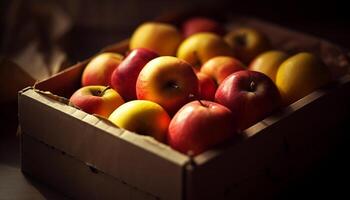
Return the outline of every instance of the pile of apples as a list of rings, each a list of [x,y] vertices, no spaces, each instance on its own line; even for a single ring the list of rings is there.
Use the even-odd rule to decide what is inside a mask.
[[[303,52],[290,56],[283,52],[272,50],[268,37],[256,30],[244,27],[233,30],[226,31],[222,24],[212,19],[201,17],[195,17],[185,20],[179,28],[170,24],[155,22],[148,22],[141,25],[135,30],[130,40],[129,46],[130,50],[125,56],[117,53],[103,53],[95,57],[87,64],[82,75],[82,87],[73,94],[70,99],[71,103],[88,113],[100,115],[107,118],[119,127],[141,134],[151,136],[160,141],[185,154],[196,155],[205,151],[225,141],[232,139],[242,131],[273,113],[276,109],[294,102],[318,88],[326,84],[331,80],[328,68],[316,57],[310,53]]]

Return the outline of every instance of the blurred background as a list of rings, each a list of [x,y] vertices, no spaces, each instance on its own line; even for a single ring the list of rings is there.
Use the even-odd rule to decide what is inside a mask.
[[[140,0],[45,0],[0,0],[0,101],[1,109],[0,154],[0,200],[2,191],[7,182],[13,179],[28,182],[19,171],[19,146],[16,134],[17,126],[17,91],[49,76],[77,62],[92,56],[105,46],[119,41],[128,37],[137,25],[147,20],[152,20],[160,16],[169,15],[187,10],[201,11],[215,15],[223,13],[256,17],[292,29],[318,36],[340,45],[346,49],[350,49],[350,26],[349,13],[346,5],[339,0],[327,1],[306,1],[299,0],[269,1],[247,0],[242,1],[228,0],[179,0],[175,1],[157,0],[144,1]],[[345,187],[337,183],[344,180],[348,157],[345,153],[348,149],[344,144],[332,154],[312,172],[306,176],[304,180],[294,183],[281,194],[282,199],[289,199],[305,194],[312,198],[345,194]],[[345,125],[334,131],[349,132],[349,128]],[[44,189],[44,193],[51,197],[51,192]],[[29,180],[29,184],[37,184]]]

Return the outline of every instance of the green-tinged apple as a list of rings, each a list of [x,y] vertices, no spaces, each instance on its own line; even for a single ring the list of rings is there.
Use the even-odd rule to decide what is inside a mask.
[[[183,22],[181,26],[181,30],[184,37],[188,37],[196,33],[205,32],[209,32],[214,33],[220,36],[222,36],[225,34],[225,30],[223,26],[218,22],[212,19],[204,17],[192,17]]]
[[[279,66],[276,77],[276,84],[282,96],[283,101],[284,105],[288,105],[294,102],[310,93],[319,88],[325,85],[331,81],[331,73],[327,66],[323,64],[321,60],[314,55],[310,53],[303,52],[295,55],[287,59]]]
[[[196,73],[199,83],[199,98],[205,100],[214,101],[216,89],[217,89],[217,85],[213,79],[209,76],[203,73],[199,72]]]
[[[270,78],[262,73],[248,70],[244,70],[233,73],[229,76],[221,83],[216,92],[215,97],[215,101],[225,106],[238,116],[237,124],[240,131],[244,130],[254,124],[268,116],[274,111],[280,107],[281,103],[281,98],[278,89]]]
[[[119,65],[123,58],[123,56],[119,54],[115,53],[102,53],[93,58],[87,65],[84,70],[82,76],[82,86],[95,85],[109,86],[110,84],[111,76],[116,67]]]
[[[138,48],[131,51],[128,55],[119,65],[114,71],[111,78],[111,86],[122,96],[125,101],[136,100],[136,82],[139,74],[142,69],[146,64],[146,63],[155,58],[158,57],[158,54],[150,50],[142,48]]]
[[[161,142],[165,142],[168,126],[170,122],[170,118],[166,111],[159,105],[153,102],[145,100],[134,100],[127,102],[119,107],[109,116],[109,120],[118,126],[118,127],[144,135],[148,135],[153,137],[157,140]]]
[[[111,113],[117,108],[125,102],[120,95],[114,89],[104,86],[84,86],[76,91],[70,98],[70,102],[84,111],[90,114],[97,114],[102,116],[108,118]]]
[[[189,154],[195,156],[233,137],[237,132],[235,118],[232,112],[224,106],[214,102],[208,101],[200,101],[196,100],[184,105],[176,114],[172,119],[169,125],[167,138],[169,146],[185,154]]]
[[[249,70],[261,72],[270,77],[271,80],[275,82],[276,78],[277,71],[282,62],[288,58],[288,54],[282,51],[272,50],[274,51],[268,51],[263,53],[259,55],[251,62],[249,66]]]
[[[233,56],[233,51],[223,39],[219,36],[213,33],[197,33],[192,35],[184,40],[180,45],[177,52],[177,57],[181,59],[185,60],[191,64],[195,68],[199,69],[203,63],[214,57],[219,56]]]
[[[130,42],[130,49],[132,50],[138,48],[145,48],[153,51],[157,53],[162,56],[171,56],[175,55],[178,47],[182,40],[181,34],[176,27],[170,24],[157,22],[148,22],[140,25],[134,32],[131,37]]]
[[[234,52],[235,56],[245,64],[249,64],[251,61],[253,59],[258,55],[263,52],[270,49],[271,44],[267,36],[260,32],[252,28],[239,28],[229,32],[229,33],[225,35],[225,41],[230,45]]]
[[[245,70],[245,66],[237,59],[233,57],[225,56],[218,56],[212,58],[203,64],[200,70],[200,72],[204,73],[208,75],[213,79],[214,79],[217,85],[220,85],[223,80],[228,76],[236,71]]]
[[[143,100],[149,100],[157,103],[163,107],[170,115],[172,115],[185,104],[198,96],[198,80],[195,73],[190,64],[178,58],[169,56],[162,56],[152,60],[146,64],[139,74],[136,85],[137,98]]]

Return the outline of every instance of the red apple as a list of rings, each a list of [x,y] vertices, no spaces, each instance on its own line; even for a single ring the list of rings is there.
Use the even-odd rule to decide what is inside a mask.
[[[111,84],[110,82],[112,73],[118,65],[119,65],[123,58],[123,56],[119,54],[115,53],[102,53],[93,58],[87,65],[84,70],[82,76],[82,86],[93,85],[100,85],[107,86]]]
[[[197,73],[196,73],[199,83],[199,95],[200,99],[214,101],[216,89],[217,89],[217,86],[213,79],[209,76],[203,73],[199,72]]]
[[[193,97],[198,95],[198,80],[194,71],[189,63],[178,58],[169,56],[162,56],[152,60],[146,64],[139,74],[136,85],[137,98],[141,100],[149,100],[159,104],[171,115],[172,115],[185,104],[193,99]]]
[[[218,86],[219,85],[220,85],[223,80],[228,76],[233,73],[237,71],[244,70],[245,68],[244,64],[243,64],[237,59],[233,57],[227,56],[218,56],[210,59],[201,66],[200,72],[201,72],[208,75],[213,79],[214,79]]]
[[[108,87],[102,86],[86,86],[79,89],[71,96],[70,101],[72,104],[78,107],[84,111],[90,114],[97,114],[108,118],[111,113],[117,108],[125,102],[120,95],[113,89]]]
[[[204,17],[193,17],[189,19],[188,19],[182,23],[181,29],[184,37],[188,37],[196,33],[203,32],[209,32],[217,34],[222,37],[225,33],[225,31],[222,25],[218,22],[212,19],[211,19]]]
[[[142,48],[138,48],[131,51],[127,56],[112,73],[111,82],[112,87],[127,101],[133,100],[137,98],[136,95],[136,83],[139,73],[147,62],[158,56],[158,54],[150,50]]]
[[[214,102],[208,101],[200,101],[192,101],[181,108],[172,119],[169,125],[168,132],[168,144],[173,148],[183,153],[197,155],[221,143],[235,135],[236,131],[236,126],[233,114],[229,109],[224,106]]]
[[[278,89],[270,78],[262,73],[253,71],[243,70],[244,71],[239,71],[232,74],[224,80],[218,88],[215,95],[215,101],[229,108],[229,109],[238,116],[238,126],[239,130],[243,130],[263,119],[269,115],[281,105],[281,98]]]

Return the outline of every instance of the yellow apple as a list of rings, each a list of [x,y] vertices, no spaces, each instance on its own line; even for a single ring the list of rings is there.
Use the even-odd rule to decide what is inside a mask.
[[[275,82],[277,71],[282,62],[288,58],[288,56],[285,52],[273,50],[274,51],[268,51],[263,53],[259,55],[251,62],[249,66],[249,70],[256,71],[263,73],[269,77]]]
[[[162,56],[171,55],[175,55],[177,49],[182,40],[181,34],[176,27],[170,24],[155,22],[149,22],[142,24],[136,29],[132,35],[130,42],[130,49],[132,50],[138,48],[145,48],[153,51],[157,53]]]
[[[268,38],[262,33],[252,28],[239,28],[231,31],[227,34],[225,36],[225,41],[230,45],[233,50],[236,57],[244,63],[247,64],[251,62],[251,60],[261,53],[269,49],[270,47],[270,42]]]
[[[144,135],[152,136],[159,141],[164,142],[166,138],[167,129],[170,122],[170,118],[166,111],[158,104],[150,101],[144,100],[132,100],[122,105],[117,109],[109,116],[109,120],[118,126],[118,127]]]
[[[177,57],[186,61],[190,63],[195,68],[199,69],[202,64],[208,60],[214,57],[219,56],[233,56],[232,50],[224,40],[219,36],[215,34],[211,33],[197,33],[192,35],[183,41],[180,45],[177,52]]]
[[[198,95],[198,80],[196,75],[190,64],[178,58],[170,56],[161,56],[149,61],[143,68],[139,74],[136,84],[136,93],[138,99],[149,100],[157,103],[160,105],[171,115],[175,114],[182,106]]]
[[[282,99],[285,105],[290,104],[303,97],[331,81],[331,74],[329,69],[314,55],[310,53],[303,52],[295,55],[289,58],[282,63],[278,69],[276,77],[276,84],[282,96]]]

